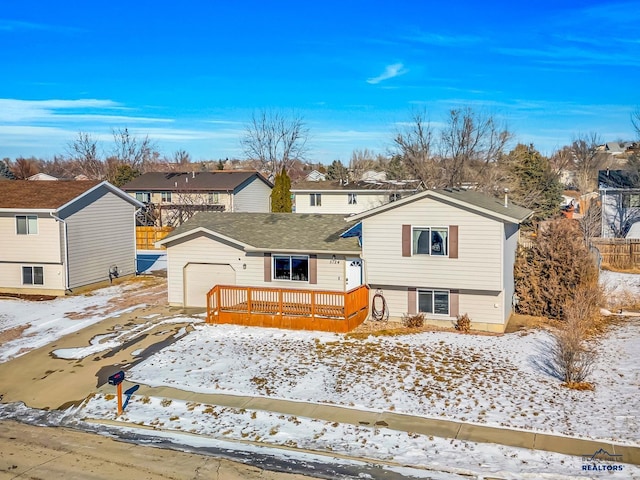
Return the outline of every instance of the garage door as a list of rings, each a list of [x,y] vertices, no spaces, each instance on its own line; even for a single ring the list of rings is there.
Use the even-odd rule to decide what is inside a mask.
[[[185,265],[184,274],[184,303],[185,307],[206,307],[206,294],[212,287],[218,284],[223,285],[235,285],[236,280],[235,276],[235,272],[229,264],[208,264],[194,263]]]

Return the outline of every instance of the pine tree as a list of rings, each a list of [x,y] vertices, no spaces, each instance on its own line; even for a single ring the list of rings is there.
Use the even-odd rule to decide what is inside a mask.
[[[9,179],[15,179],[15,177],[5,160],[0,160],[0,177],[6,178]]]
[[[292,209],[291,191],[290,193],[291,184],[290,179],[284,167],[281,172],[275,175],[274,186],[271,193],[271,212],[280,212],[291,213]]]
[[[511,195],[514,202],[520,205],[534,210],[533,220],[538,221],[552,217],[559,212],[562,197],[563,187],[559,180],[558,175],[554,173],[547,158],[541,155],[532,145],[528,146],[519,143],[509,154],[506,160],[509,174]]]

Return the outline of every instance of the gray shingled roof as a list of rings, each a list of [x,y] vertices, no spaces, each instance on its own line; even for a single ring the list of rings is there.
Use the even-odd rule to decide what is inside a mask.
[[[318,252],[328,251],[341,252],[361,252],[357,238],[341,238],[340,235],[354,224],[345,222],[344,215],[271,213],[236,213],[200,212],[177,228],[163,240],[170,240],[198,228],[203,228],[240,242],[258,250],[273,251],[295,251]]]
[[[333,190],[349,192],[352,191],[410,191],[414,192],[420,189],[420,180],[408,180],[406,181],[357,181],[344,184],[339,181],[303,181],[297,182],[291,186],[291,192],[309,192]]]
[[[640,176],[637,172],[621,170],[600,170],[598,176],[599,189],[636,189],[640,188]]]
[[[128,192],[137,191],[231,191],[234,190],[253,177],[257,177],[268,185],[273,186],[261,175],[255,171],[232,171],[200,172],[149,172],[142,175],[122,186],[121,189]]]

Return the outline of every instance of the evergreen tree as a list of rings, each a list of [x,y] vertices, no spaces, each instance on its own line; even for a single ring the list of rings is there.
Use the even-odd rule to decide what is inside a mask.
[[[532,220],[537,221],[549,218],[555,215],[559,212],[562,196],[563,188],[556,173],[552,170],[549,160],[538,152],[532,145],[528,146],[519,143],[509,154],[506,159],[509,178],[509,185],[511,192],[511,197],[515,203],[535,211]]]
[[[9,179],[15,179],[15,177],[13,173],[9,167],[6,161],[7,160],[0,160],[0,177],[1,177]]]
[[[135,178],[141,175],[141,172],[127,164],[120,164],[116,169],[113,181],[113,184],[118,187],[120,187],[125,184],[129,182]]]
[[[292,209],[291,190],[290,192],[291,184],[290,179],[284,167],[283,168],[280,173],[276,174],[274,181],[274,186],[271,193],[271,212],[280,212],[291,213]]]
[[[327,169],[327,178],[330,180],[337,180],[344,181],[348,180],[348,171],[346,167],[342,163],[340,160],[334,160],[331,164]]]

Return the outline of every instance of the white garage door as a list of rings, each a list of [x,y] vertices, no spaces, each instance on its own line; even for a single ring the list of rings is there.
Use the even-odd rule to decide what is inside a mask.
[[[185,265],[184,272],[184,303],[185,307],[206,307],[206,296],[208,291],[214,286],[218,284],[223,285],[235,285],[236,280],[235,276],[235,272],[231,266],[227,264],[209,264],[193,263]]]

